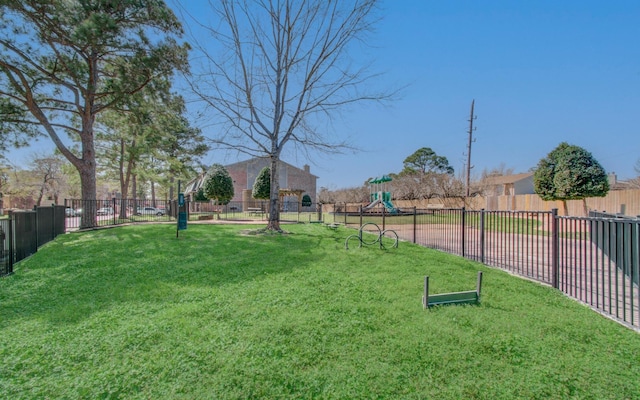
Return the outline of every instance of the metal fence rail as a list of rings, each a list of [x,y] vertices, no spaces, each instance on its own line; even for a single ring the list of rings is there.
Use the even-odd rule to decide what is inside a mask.
[[[13,225],[11,219],[0,219],[0,277],[11,274],[13,271],[13,244],[12,240],[13,232]]]
[[[577,218],[557,216],[557,209],[549,212],[487,211],[473,211],[462,209],[401,209],[392,214],[381,208],[376,213],[353,209],[354,206],[342,205],[335,207],[333,219],[350,226],[360,226],[368,222],[376,223],[386,229],[394,229],[401,239],[439,250],[458,255],[520,275],[552,286],[572,297],[625,324],[636,328],[640,327],[640,219],[590,217]]]
[[[95,227],[145,222],[167,222],[175,219],[174,210],[177,210],[176,201],[129,199],[114,199],[108,200],[89,200],[65,199],[65,226],[67,231],[76,230],[81,227],[82,219],[89,212],[94,214],[94,218],[89,225]]]
[[[606,314],[636,327],[640,326],[640,288],[638,284],[639,271],[640,221],[600,218],[582,218],[558,217],[559,243],[558,266],[558,288],[568,295],[577,299]]]
[[[636,328],[640,327],[640,219],[611,218],[596,216],[579,218],[558,216],[556,212],[476,211],[461,209],[396,209],[391,212],[383,209],[364,211],[362,207],[344,204],[327,207],[332,212],[323,212],[323,205],[282,204],[281,221],[337,223],[357,227],[372,223],[384,230],[393,229],[400,239],[461,256],[548,284],[625,324]],[[175,202],[148,202],[137,200],[118,200],[91,203],[68,201],[67,207],[43,207],[33,211],[13,213],[8,220],[0,220],[0,276],[12,273],[12,264],[36,252],[38,247],[62,232],[62,219],[66,224],[67,230],[78,228],[83,206],[97,210],[96,221],[99,226],[134,222],[167,221],[175,220],[177,206]],[[269,211],[266,202],[251,201],[221,205],[189,203],[190,220],[205,218],[267,220]]]

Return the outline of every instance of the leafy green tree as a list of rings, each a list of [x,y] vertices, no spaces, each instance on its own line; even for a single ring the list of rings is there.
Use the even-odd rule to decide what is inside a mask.
[[[98,157],[103,171],[119,178],[121,191],[123,198],[128,198],[129,188],[134,176],[150,183],[152,200],[155,201],[155,181],[170,188],[175,178],[187,178],[194,173],[197,161],[208,149],[200,130],[190,126],[189,121],[182,115],[186,112],[183,97],[170,92],[171,85],[167,77],[160,77],[152,84],[126,99],[127,108],[126,112],[110,110],[100,115],[99,122],[100,129],[96,135],[97,143],[102,151]],[[121,207],[123,213],[127,207]]]
[[[393,188],[394,192],[394,196],[398,199],[430,199],[436,197],[450,197],[456,195],[450,189],[457,179],[453,175],[455,170],[450,166],[447,157],[437,155],[430,147],[424,147],[417,150],[403,161],[404,167],[402,171],[398,174],[391,174],[394,180]]]
[[[544,200],[562,200],[565,214],[567,213],[566,200],[583,200],[585,215],[588,211],[585,198],[590,197],[605,197],[609,190],[608,178],[605,171],[598,161],[594,158],[592,154],[581,147],[562,142],[544,158],[540,160],[534,173],[534,190]]]
[[[450,166],[447,157],[437,155],[430,147],[424,147],[419,149],[409,156],[403,161],[404,167],[402,173],[406,174],[417,173],[425,174],[434,172],[435,173],[444,173],[452,175],[454,174],[454,169]]]
[[[201,188],[200,187],[196,193],[195,192],[194,199],[196,201],[205,201],[209,200],[207,196],[206,196],[202,187]]]
[[[376,90],[376,79],[380,75],[369,71],[367,63],[356,63],[349,54],[353,46],[361,44],[374,26],[377,0],[331,1],[299,0],[266,1],[258,0],[226,0],[210,2],[215,23],[210,26],[200,23],[220,46],[221,56],[211,54],[209,47],[197,46],[207,64],[201,71],[195,71],[189,80],[192,90],[209,106],[214,110],[222,129],[212,140],[216,146],[242,152],[253,157],[266,157],[270,159],[271,185],[268,230],[280,231],[278,164],[283,150],[289,144],[307,150],[326,152],[337,152],[349,147],[344,141],[331,138],[321,122],[356,103],[370,101],[377,102],[390,98],[391,94]]]
[[[271,178],[270,167],[264,167],[257,176],[255,181],[253,185],[252,193],[252,197],[258,199],[269,199],[270,197],[271,191],[270,176]]]
[[[59,151],[80,173],[82,200],[94,200],[96,196],[96,151],[94,129],[96,117],[106,110],[123,107],[123,100],[136,93],[153,81],[156,76],[171,75],[176,68],[186,68],[188,45],[178,45],[177,38],[183,33],[179,21],[162,0],[121,1],[4,0],[0,4],[0,112],[4,115],[0,133],[5,136],[9,133],[16,135],[25,125],[36,126],[49,136]],[[79,226],[92,228],[96,223],[95,204],[87,203]],[[80,143],[76,150],[69,143]]]
[[[234,195],[233,181],[225,167],[219,164],[213,164],[207,174],[203,187],[205,196],[209,199],[215,200],[220,204],[227,204],[230,202]]]

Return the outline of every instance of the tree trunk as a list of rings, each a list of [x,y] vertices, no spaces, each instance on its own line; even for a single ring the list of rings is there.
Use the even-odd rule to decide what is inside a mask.
[[[152,180],[150,181],[151,187],[151,191],[152,205],[153,207],[157,207],[156,202],[155,186],[155,182]]]
[[[44,195],[44,185],[42,185],[39,191],[38,197],[36,201],[36,206],[39,207],[41,206],[41,202]]]
[[[137,174],[133,173],[132,176],[132,195],[133,203],[132,205],[133,209],[133,213],[136,214],[138,213],[137,196]]]
[[[267,228],[268,230],[281,231],[280,225],[279,192],[278,165],[278,158],[273,156],[272,155],[270,165],[270,185],[269,216]]]
[[[97,210],[96,205],[96,183],[95,178],[96,176],[95,163],[91,162],[81,162],[83,167],[79,170],[81,183],[81,197],[83,201],[82,205],[83,209],[81,217],[80,228],[93,228],[96,224],[96,214]]]

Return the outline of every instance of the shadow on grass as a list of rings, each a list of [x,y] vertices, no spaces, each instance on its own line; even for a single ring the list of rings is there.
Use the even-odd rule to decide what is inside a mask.
[[[61,236],[30,258],[17,265],[15,274],[4,281],[0,297],[0,327],[11,323],[13,319],[40,317],[54,324],[75,323],[99,311],[113,307],[126,307],[130,304],[143,302],[149,305],[181,301],[181,295],[186,292],[192,293],[194,288],[206,291],[206,296],[213,296],[219,287],[253,280],[302,268],[311,260],[317,261],[326,255],[320,242],[337,240],[330,237],[310,234],[264,235],[241,235],[240,231],[247,227],[216,225],[194,225],[176,238],[174,227],[158,225],[127,227]]]

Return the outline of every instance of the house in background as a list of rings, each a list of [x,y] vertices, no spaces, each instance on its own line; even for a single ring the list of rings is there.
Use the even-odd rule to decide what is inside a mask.
[[[524,194],[533,194],[535,193],[533,181],[533,172],[516,174],[495,176],[490,176],[484,179],[481,183],[482,187],[480,191],[482,195],[487,196],[519,195]]]
[[[298,204],[304,195],[308,195],[315,202],[317,193],[316,189],[318,177],[310,173],[310,169],[309,165],[304,165],[302,169],[296,167],[283,161],[279,161],[278,170],[281,204],[293,203]],[[267,158],[254,158],[224,166],[227,170],[233,181],[234,189],[234,196],[231,202],[253,202],[254,200],[251,195],[253,186],[256,178],[264,167],[270,166],[270,160]],[[194,194],[201,188],[204,182],[204,178],[206,174],[202,174],[187,184],[184,191],[185,197],[192,199]]]

